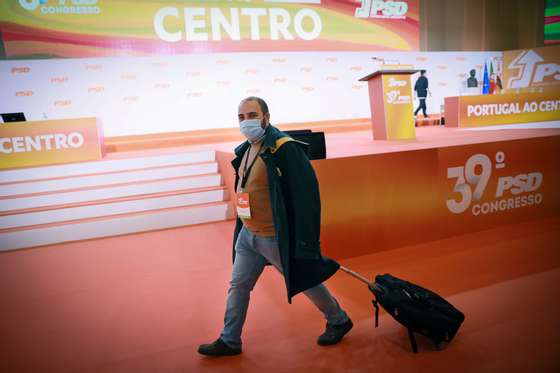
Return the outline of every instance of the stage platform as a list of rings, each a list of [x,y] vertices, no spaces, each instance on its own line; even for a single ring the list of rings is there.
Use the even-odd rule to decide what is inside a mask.
[[[560,122],[550,122],[480,130],[466,130],[441,126],[417,127],[417,139],[406,141],[373,141],[372,132],[360,122],[303,125],[326,133],[327,159],[313,161],[320,183],[322,200],[322,240],[326,253],[337,259],[372,253],[371,242],[375,242],[375,250],[379,251],[523,221],[551,216],[557,213],[560,202],[556,192],[560,177],[555,162],[560,144]],[[202,133],[190,138],[188,145],[153,148],[148,139],[110,140],[108,146],[122,151],[111,152],[101,161],[12,170],[0,172],[0,251],[32,247],[227,220],[232,218],[233,173],[230,164],[234,149],[242,139],[240,133],[229,130],[214,142],[202,142],[210,136]],[[486,171],[490,173],[489,188],[495,188],[499,178],[537,172],[545,175],[538,198],[545,196],[543,204],[537,208],[518,208],[513,211],[473,215],[477,211],[453,213],[445,205],[460,203],[463,197],[454,184],[458,179],[449,175],[449,170],[464,167],[472,155],[487,159]],[[478,208],[486,209],[494,200],[489,189]],[[504,156],[506,168],[490,170],[498,155]],[[157,136],[159,145],[176,144],[167,136],[165,141]],[[149,144],[148,149],[125,151],[141,144]],[[297,129],[291,124],[287,129]]]
[[[277,125],[282,130],[293,130],[309,128],[316,132],[321,131],[325,132],[327,151],[327,159],[425,149],[521,139],[556,135],[560,135],[560,122],[556,121],[511,125],[511,126],[484,127],[477,129],[468,129],[450,128],[443,126],[424,126],[416,128],[416,140],[389,141],[385,140],[374,140],[369,121],[362,120],[358,122],[339,122],[329,125],[318,123],[291,125]],[[107,145],[110,151],[105,155],[107,160],[154,155],[206,150],[212,150],[230,152],[244,139],[237,129],[215,133],[200,134],[196,137],[182,139],[181,136],[171,136],[159,141],[158,136],[150,142],[147,136],[142,142],[129,139],[109,139]],[[187,145],[177,146],[168,146],[182,141]],[[155,144],[159,147],[154,148]]]

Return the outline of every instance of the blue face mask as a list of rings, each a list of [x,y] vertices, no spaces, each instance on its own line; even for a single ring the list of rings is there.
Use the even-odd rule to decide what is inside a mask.
[[[265,135],[265,129],[261,127],[261,123],[260,119],[248,119],[240,122],[240,129],[241,133],[245,136],[250,143],[254,143],[259,141],[263,139]]]

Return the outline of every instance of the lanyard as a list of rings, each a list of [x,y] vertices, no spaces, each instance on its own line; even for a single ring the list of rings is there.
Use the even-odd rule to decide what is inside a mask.
[[[257,153],[248,168],[247,167],[248,160],[250,156],[251,146],[247,149],[247,156],[245,160],[244,168],[243,169],[243,176],[241,184],[241,189],[243,190],[244,189],[252,169],[254,164],[262,149],[264,144],[264,141],[263,141]]]

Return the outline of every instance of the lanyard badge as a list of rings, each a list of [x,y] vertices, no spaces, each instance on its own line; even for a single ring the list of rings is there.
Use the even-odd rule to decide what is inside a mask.
[[[245,191],[245,187],[254,164],[262,149],[264,144],[264,141],[260,147],[257,153],[248,168],[247,166],[250,155],[251,147],[248,148],[243,171],[243,176],[241,182],[241,191],[236,194],[236,208],[238,217],[244,219],[251,219],[250,200],[249,193]]]
[[[236,194],[236,208],[238,217],[244,219],[250,219],[251,217],[250,206],[249,193],[245,192],[241,192]]]

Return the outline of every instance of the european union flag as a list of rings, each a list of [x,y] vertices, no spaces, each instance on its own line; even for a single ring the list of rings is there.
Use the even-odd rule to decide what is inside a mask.
[[[488,71],[486,61],[484,67],[483,81],[483,85],[482,94],[489,94],[490,92],[490,85]]]

